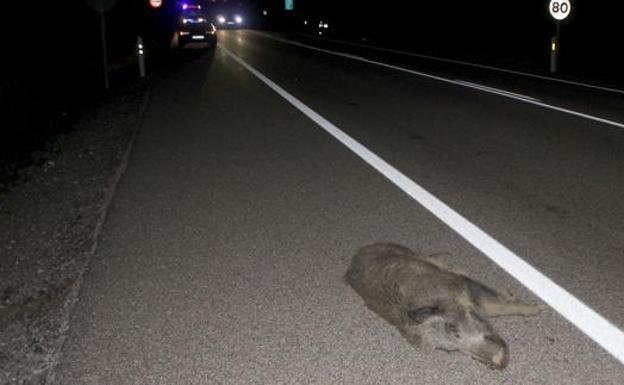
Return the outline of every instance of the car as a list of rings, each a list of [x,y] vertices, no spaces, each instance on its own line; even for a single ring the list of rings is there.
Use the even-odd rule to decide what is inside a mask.
[[[207,44],[208,49],[215,46],[217,42],[217,35],[215,26],[209,22],[208,17],[199,9],[193,8],[189,9],[187,8],[182,11],[180,15],[177,27],[177,46],[181,48],[190,43],[202,43]]]
[[[333,31],[333,24],[330,23],[327,17],[322,17],[317,19],[311,18],[310,19],[304,18],[302,22],[302,30],[309,34],[324,36],[331,35]]]
[[[218,28],[240,28],[245,27],[246,21],[242,13],[238,9],[233,11],[225,11],[217,12],[213,20],[213,21]]]

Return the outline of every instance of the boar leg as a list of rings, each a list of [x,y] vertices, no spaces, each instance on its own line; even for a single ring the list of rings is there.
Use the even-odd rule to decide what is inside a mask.
[[[481,283],[466,277],[466,283],[471,296],[477,304],[482,315],[488,317],[494,317],[514,315],[527,316],[534,316],[539,314],[545,307],[535,304],[530,304],[512,297],[511,298],[503,295]]]
[[[412,345],[417,348],[420,348],[424,346],[423,341],[420,335],[417,331],[412,328],[406,327],[400,327],[398,328],[403,337]]]
[[[480,309],[483,315],[487,317],[494,317],[515,315],[524,316],[535,316],[545,309],[541,306],[536,304],[531,304],[518,300],[507,301],[498,299],[499,300],[488,300],[480,301]]]

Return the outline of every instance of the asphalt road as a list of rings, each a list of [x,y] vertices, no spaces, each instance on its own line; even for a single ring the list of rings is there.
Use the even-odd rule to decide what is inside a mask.
[[[510,346],[511,358],[507,370],[496,372],[461,354],[413,349],[396,331],[370,311],[342,279],[355,248],[381,239],[397,242],[426,253],[445,253],[443,261],[490,285],[530,301],[539,301],[529,290],[254,76],[220,48],[202,55],[194,54],[153,90],[146,116],[107,218],[96,254],[85,277],[56,374],[57,384],[621,384],[624,378],[624,365],[550,307],[537,318],[499,318],[492,322]],[[622,128],[498,95],[314,50],[246,31],[221,31],[219,43],[409,177],[619,328],[624,328],[624,132]],[[624,123],[622,95],[504,74],[359,50],[354,54],[443,76],[502,88],[566,108]]]

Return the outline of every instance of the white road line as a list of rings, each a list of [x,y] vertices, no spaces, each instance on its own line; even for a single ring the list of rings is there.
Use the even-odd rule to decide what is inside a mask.
[[[455,81],[464,85],[472,88],[479,89],[489,92],[500,94],[504,96],[512,97],[518,99],[522,99],[534,101],[539,101],[539,99],[532,97],[512,92],[492,87],[486,86],[471,82],[458,79]]]
[[[607,351],[624,364],[624,333],[606,319],[565,290],[479,228],[358,142],[247,63],[220,44],[220,49],[317,124],[433,214],[535,294]]]
[[[624,90],[587,83],[580,82],[519,71],[493,66],[485,65],[469,62],[439,57],[394,49],[386,48],[334,39],[305,34],[299,34],[305,37],[317,39],[339,44],[347,45],[391,53],[427,59],[430,60],[444,62],[485,69],[506,73],[536,78],[549,81],[589,88],[613,93],[624,94]]]
[[[494,94],[560,112],[605,124],[611,125],[620,128],[624,128],[624,123],[622,123],[588,114],[549,104],[545,103],[533,98],[522,95],[521,97],[517,96],[513,92],[495,89],[484,85],[455,80],[410,69],[368,59],[359,56],[338,52],[316,47],[302,43],[257,32],[251,32],[283,43],[297,46],[336,56],[342,57],[395,70],[431,79],[470,88],[484,92]]]

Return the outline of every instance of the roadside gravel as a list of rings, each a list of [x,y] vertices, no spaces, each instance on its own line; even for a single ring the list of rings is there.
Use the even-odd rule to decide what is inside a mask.
[[[0,193],[0,384],[45,384],[49,370],[54,368],[57,353],[63,341],[63,333],[67,326],[68,313],[79,288],[81,278],[97,241],[97,235],[118,178],[124,167],[124,159],[137,129],[148,100],[146,86],[137,85],[112,100],[103,103],[80,121],[72,131],[57,138],[46,151],[35,153],[35,164],[23,170],[16,183],[7,190]]]

